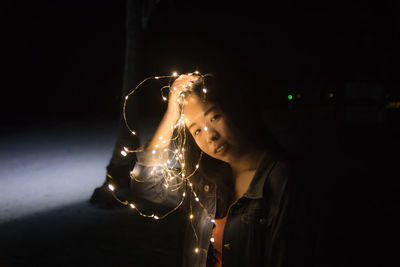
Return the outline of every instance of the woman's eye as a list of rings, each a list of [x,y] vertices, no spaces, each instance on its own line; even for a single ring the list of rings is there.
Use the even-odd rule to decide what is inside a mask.
[[[212,122],[219,118],[220,115],[216,115],[212,117],[210,121]]]
[[[200,129],[197,129],[194,133],[194,135],[198,135],[200,133]]]

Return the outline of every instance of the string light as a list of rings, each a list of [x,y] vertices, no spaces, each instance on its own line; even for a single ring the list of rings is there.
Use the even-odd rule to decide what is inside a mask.
[[[108,188],[112,191],[116,190],[115,189],[115,188],[112,184],[108,184]]]
[[[199,158],[194,170],[188,171],[186,168],[184,153],[185,153],[186,136],[183,108],[183,102],[185,94],[182,92],[177,100],[181,108],[180,112],[181,116],[175,125],[171,124],[171,130],[175,130],[171,140],[166,140],[161,135],[158,139],[162,144],[166,144],[176,148],[173,151],[162,146],[160,150],[160,143],[153,145],[155,149],[151,150],[151,154],[156,158],[165,160],[157,165],[160,170],[155,167],[151,169],[151,175],[155,175],[159,178],[164,179],[164,184],[165,190],[176,190],[182,187],[184,188],[181,199],[177,206],[164,214],[158,216],[154,214],[149,215],[141,212],[135,204],[127,201],[121,201],[115,193],[116,189],[114,185],[108,183],[108,187],[114,196],[121,204],[130,206],[133,209],[141,216],[158,220],[164,218],[179,208],[182,204],[187,194],[185,185],[188,185],[191,194],[198,205],[204,209],[208,213],[207,209],[204,207],[196,193],[190,179],[200,167],[199,164],[203,152],[200,153]],[[178,76],[178,72],[174,72],[170,76],[160,76],[148,77],[141,82],[131,91],[125,96],[125,100],[123,106],[123,116],[126,127],[134,136],[137,133],[129,126],[126,114],[127,103],[131,95],[135,93],[145,82],[152,80],[169,79],[169,83],[161,88],[161,96],[163,101],[169,100],[163,93],[163,89],[167,88],[171,89],[171,81]],[[142,152],[144,147],[135,150],[131,150],[127,147],[123,147],[120,153],[125,157],[130,153]],[[194,74],[199,76],[199,81],[203,83],[203,93],[206,94],[207,90],[204,86],[204,78],[197,69]],[[133,169],[131,172],[131,178],[138,182],[143,182],[136,177]],[[184,89],[190,90],[194,83],[190,82],[186,85],[182,85]],[[189,213],[189,218],[192,223],[194,217],[193,213]],[[207,215],[211,219],[211,223],[215,222],[211,215]],[[199,248],[194,249],[195,254],[199,252]],[[192,76],[193,73],[187,73],[186,75]],[[203,130],[208,130],[206,125]],[[178,90],[174,86],[172,90]],[[158,152],[165,152],[163,155]],[[111,175],[107,174],[111,179]],[[190,203],[190,211],[192,207]],[[167,156],[166,161],[164,156]]]

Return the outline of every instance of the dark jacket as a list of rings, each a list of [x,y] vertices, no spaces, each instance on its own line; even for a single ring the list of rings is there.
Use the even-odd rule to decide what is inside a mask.
[[[301,261],[295,254],[290,253],[291,245],[288,241],[294,241],[291,235],[291,215],[289,206],[290,192],[289,168],[286,163],[266,155],[257,169],[246,193],[229,207],[223,237],[223,245],[222,260],[223,266],[253,266],[277,267],[284,266],[303,266]],[[201,200],[202,206],[192,200],[193,213],[192,227],[189,223],[185,235],[183,266],[206,266],[213,225],[212,221],[216,211],[216,185],[210,184],[203,187],[197,194]],[[131,186],[134,195],[165,206],[176,207],[182,199],[182,191],[171,191],[164,187],[162,179],[156,180],[155,175],[150,175],[151,171],[157,171],[154,167],[154,156],[142,154],[137,156],[139,160],[132,173],[134,177],[139,177],[144,182],[136,182],[133,178]]]

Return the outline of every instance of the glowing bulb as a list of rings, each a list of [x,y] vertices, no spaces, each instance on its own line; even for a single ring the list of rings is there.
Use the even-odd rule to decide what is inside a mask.
[[[189,183],[189,186],[192,187],[192,183]]]
[[[183,179],[185,176],[185,174],[183,172],[181,176],[182,176]]]
[[[153,218],[157,220],[159,219],[159,217],[155,215],[153,215]]]
[[[135,205],[133,204],[129,204],[132,209],[135,209]]]
[[[127,152],[128,152],[128,148],[126,147],[122,148]]]
[[[190,214],[189,218],[192,219],[193,219],[194,215],[193,217],[193,214]]]
[[[170,160],[167,160],[168,165],[170,162]]]
[[[195,199],[196,202],[199,202],[199,198],[197,196]]]
[[[178,73],[177,72],[173,72],[172,76],[176,77],[177,75],[178,77]]]
[[[179,154],[179,158],[183,159],[182,158],[182,154]]]
[[[186,151],[184,150],[186,149],[182,148],[182,152]]]
[[[215,220],[213,219],[210,220],[212,221],[210,222],[215,223]]]
[[[197,253],[199,252],[199,249],[197,248],[195,248],[194,252]]]
[[[212,236],[210,239],[211,242],[214,242],[215,240]]]
[[[202,93],[207,93],[207,89],[205,88],[204,87],[202,91],[204,92]]]
[[[157,144],[156,143],[155,148],[158,148],[160,146]]]
[[[177,150],[176,148],[175,153],[178,153],[178,149]]]
[[[197,170],[199,168],[199,164],[197,164],[196,167]]]
[[[193,73],[198,74],[199,74],[199,70],[198,72],[197,70]]]
[[[158,79],[160,78],[156,76],[156,77],[153,78]]]
[[[167,101],[167,98],[164,96],[161,98],[165,101]]]
[[[165,144],[166,142],[167,141],[163,140],[162,143]]]
[[[120,153],[125,157],[126,156],[127,156],[126,150],[125,152],[123,149]]]
[[[182,167],[186,166],[185,165],[185,163],[182,163]]]
[[[167,148],[166,149],[165,147],[164,152],[167,152]],[[164,142],[164,141],[163,140],[163,142]]]
[[[115,188],[112,184],[108,184],[108,188],[112,191],[116,190],[115,189]]]
[[[207,131],[208,129],[207,125],[206,127],[205,125],[204,130]]]
[[[126,95],[125,100],[128,100],[129,96],[127,96]]]
[[[134,131],[130,132],[134,135],[136,135],[136,132]]]
[[[186,195],[186,193],[184,191],[182,195],[184,198]]]
[[[164,187],[166,188],[170,187],[166,184],[164,184]]]
[[[173,87],[173,90],[176,90],[177,88],[178,87]]]
[[[188,86],[192,86],[192,84],[194,83],[190,82],[189,81]]]
[[[157,152],[154,150],[152,150],[152,154],[155,154]]]

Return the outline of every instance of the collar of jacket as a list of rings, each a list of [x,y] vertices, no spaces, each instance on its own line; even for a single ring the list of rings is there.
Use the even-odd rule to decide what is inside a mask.
[[[274,159],[269,153],[265,153],[263,158],[259,165],[246,193],[242,196],[251,199],[259,199],[263,198],[263,189],[265,182],[269,176],[270,172],[271,172],[272,168],[276,161]]]

